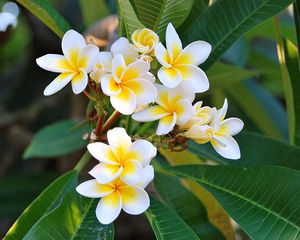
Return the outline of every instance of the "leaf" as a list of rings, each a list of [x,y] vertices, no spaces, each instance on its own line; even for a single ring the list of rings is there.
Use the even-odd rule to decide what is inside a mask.
[[[233,85],[229,86],[224,89],[229,96],[234,99],[236,104],[238,104],[252,121],[254,122],[261,132],[278,139],[287,139],[288,135],[288,131],[286,114],[282,106],[277,99],[276,99],[269,93],[254,81],[252,80],[248,80],[243,83],[237,83]]]
[[[300,239],[300,221],[299,217],[300,211],[299,205],[300,197],[300,190],[299,185],[300,177],[300,173],[296,171],[288,169],[271,167],[267,168],[260,168],[248,169],[230,166],[210,166],[191,165],[187,166],[182,166],[174,167],[167,169],[182,177],[187,177],[198,182],[214,195],[219,202],[230,215],[252,239],[276,239],[280,240],[291,239]]]
[[[105,0],[80,0],[80,5],[84,23],[88,27],[97,21],[109,15],[109,13],[110,13],[107,5],[106,4]]]
[[[23,239],[28,240],[33,239],[54,240],[82,240],[86,239],[95,240],[114,240],[114,233],[112,224],[108,225],[103,225],[97,220],[95,212],[96,207],[99,200],[82,197],[73,188],[73,191],[69,193],[55,209],[44,216],[33,226]]]
[[[42,216],[57,206],[64,195],[74,189],[75,189],[77,181],[77,172],[73,170],[65,174],[57,179],[42,192],[27,208],[10,229],[6,235],[3,240],[18,240],[22,239],[26,234]]]
[[[126,33],[128,39],[131,40],[131,36],[136,29],[140,29],[145,27],[144,26],[139,20],[129,0],[118,0],[119,6],[120,16],[121,14],[122,21],[121,21],[124,25]]]
[[[214,160],[224,164],[247,167],[270,166],[278,166],[291,168],[295,169],[300,170],[300,163],[299,159],[300,153],[300,148],[288,144],[265,136],[254,133],[244,131],[234,137],[239,144],[241,151],[241,158],[237,161],[226,159],[217,154],[210,144],[198,144],[192,141],[190,142],[189,147],[189,151],[199,156],[199,157]]]
[[[268,19],[277,14],[294,1],[292,0],[230,0],[232,1],[224,0],[218,0],[193,22],[188,26],[183,34],[184,43],[189,43],[201,39],[209,42],[213,47],[212,53],[207,61],[203,64],[203,68],[206,69],[214,63],[233,43],[248,31]]]
[[[290,101],[287,101],[287,112],[293,112],[287,115],[294,119],[289,119],[289,126],[291,129],[290,133],[291,135],[292,143],[299,146],[300,144],[300,97],[299,93],[300,91],[300,75],[298,59],[298,51],[296,46],[292,42],[287,39],[283,39],[283,46],[284,62],[281,64],[285,64],[288,72],[288,76],[285,80],[289,82],[284,82],[286,88],[289,88],[286,93],[290,95],[285,97],[291,98]]]
[[[206,209],[197,197],[185,188],[181,184],[179,180],[176,176],[172,176],[158,172],[156,172],[154,182],[155,188],[159,194],[168,206],[173,208],[178,214],[189,226],[199,237],[201,240],[220,239],[226,239],[209,221],[207,217],[207,213]]]
[[[185,222],[179,217],[175,211],[153,198],[151,198],[150,206],[146,212],[146,215],[149,221],[156,236],[157,240],[196,240],[200,240],[197,236]]]
[[[180,26],[188,16],[190,12],[194,2],[194,0],[147,0],[149,1],[141,0],[133,0],[135,6],[137,11],[138,16],[140,20],[146,27],[151,29],[157,33],[161,41],[164,39],[165,33],[168,23],[172,23],[174,26],[176,28]]]
[[[64,155],[69,154],[78,150],[86,146],[87,142],[82,139],[82,137],[85,133],[89,131],[86,125],[81,127],[77,127],[77,123],[72,120],[63,120],[50,125],[40,130],[34,137],[31,142],[29,146],[26,150],[23,157],[26,159],[34,157],[55,157]]]
[[[26,8],[34,15],[46,25],[56,34],[60,37],[62,38],[65,32],[70,29],[70,25],[69,24],[47,1],[41,0],[15,0]]]
[[[212,86],[212,90],[214,88],[228,86],[235,83],[242,82],[242,81],[251,77],[257,76],[257,72],[243,68],[232,65],[219,62],[216,62],[206,73],[210,82]]]

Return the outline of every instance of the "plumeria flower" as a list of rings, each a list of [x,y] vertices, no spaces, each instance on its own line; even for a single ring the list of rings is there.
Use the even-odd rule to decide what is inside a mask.
[[[161,85],[157,85],[158,92],[158,96],[156,100],[157,105],[151,107],[147,109],[133,114],[132,117],[134,120],[142,122],[148,122],[158,120],[160,120],[156,132],[157,135],[164,135],[168,133],[174,129],[175,124],[184,125],[193,115],[193,109],[191,104],[195,97],[195,94],[185,90],[180,87],[170,89],[166,87]]]
[[[243,121],[237,118],[232,118],[224,119],[227,112],[228,104],[226,98],[223,106],[220,110],[216,111],[210,124],[211,125],[205,125],[201,126],[197,124],[193,125],[188,131],[184,133],[184,137],[192,138],[196,142],[202,144],[208,142],[210,142],[215,150],[222,156],[226,158],[233,159],[239,159],[241,154],[240,153],[239,145],[232,136],[238,134],[242,129],[244,125]]]
[[[9,26],[11,26],[15,28],[17,25],[17,18],[19,14],[19,10],[18,5],[12,2],[8,2],[2,6],[2,12],[0,12],[0,32],[5,32]]]
[[[149,197],[147,193],[144,189],[153,179],[154,175],[153,167],[149,165],[143,169],[143,179],[138,183],[134,185],[127,185],[119,178],[116,179],[106,184],[101,184],[96,180],[89,180],[80,184],[76,189],[78,193],[84,196],[92,198],[101,198],[97,206],[96,211],[96,215],[98,220],[103,224],[110,224],[117,218],[120,213],[122,208],[126,213],[133,215],[137,215],[142,213],[146,211],[150,204]]]
[[[125,61],[126,65],[128,65],[133,62],[137,60],[139,56],[139,54],[136,48],[131,44],[129,42],[127,38],[122,37],[120,38],[112,44],[111,49],[112,55],[115,56],[121,54],[123,57]]]
[[[183,49],[181,41],[172,24],[170,22],[167,27],[166,34],[166,43],[167,49],[160,43],[157,44],[155,48],[155,56],[162,66],[158,72],[158,77],[161,82],[166,86],[170,88],[176,87],[181,84],[188,89],[196,93],[206,91],[209,87],[209,83],[206,74],[197,66],[204,62],[208,57],[211,51],[211,45],[204,41],[196,41],[190,44]]]
[[[110,101],[112,105],[116,110],[125,115],[129,115],[134,112],[138,104],[147,104],[154,101],[157,95],[157,91],[154,85],[150,80],[151,76],[148,71],[150,70],[150,64],[145,62],[141,60],[137,60],[127,65],[123,55],[117,54],[119,55],[114,56],[112,62],[112,73],[104,76],[101,80],[101,86],[102,90],[106,95],[110,96]]]
[[[216,108],[212,108],[208,106],[202,106],[203,102],[201,101],[197,102],[193,105],[193,116],[189,119],[187,123],[182,126],[181,129],[188,129],[192,127],[192,126],[196,124],[201,126],[202,125],[206,125],[210,123],[214,115],[215,111],[217,111]]]
[[[62,40],[62,50],[64,55],[52,54],[48,54],[37,59],[36,61],[39,66],[44,69],[50,71],[60,73],[60,75],[56,78],[48,85],[44,91],[44,95],[48,96],[53,94],[57,92],[67,85],[70,81],[71,83],[73,92],[77,94],[81,93],[86,87],[88,83],[88,75],[92,70],[96,63],[97,56],[99,52],[98,47],[92,44],[86,44],[85,40],[83,36],[77,32],[73,30],[68,30],[65,34]]]
[[[100,164],[96,165],[89,173],[96,178],[99,183],[104,184],[108,183],[119,177],[125,183],[129,185],[137,184],[142,178],[143,170],[150,162],[153,157],[156,156],[157,150],[151,143],[145,140],[138,140],[132,143],[124,128],[115,128],[108,131],[107,136],[109,145],[99,142],[89,144],[88,149],[92,156],[99,160]]]
[[[154,49],[155,45],[159,42],[159,38],[157,34],[153,31],[147,28],[142,28],[144,29],[137,29],[132,35],[132,41],[137,50],[144,55],[147,55],[154,56]]]
[[[110,52],[99,52],[97,58],[96,63],[91,73],[90,74],[90,78],[97,83],[100,83],[101,79],[105,74],[110,73],[111,73],[112,55],[112,53]]]

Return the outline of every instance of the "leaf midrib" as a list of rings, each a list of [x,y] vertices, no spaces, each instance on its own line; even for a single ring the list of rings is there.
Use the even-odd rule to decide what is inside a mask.
[[[161,6],[161,8],[156,20],[152,30],[155,31],[157,31],[158,27],[159,24],[162,17],[162,13],[163,14],[166,3],[167,0],[163,0],[163,2]]]

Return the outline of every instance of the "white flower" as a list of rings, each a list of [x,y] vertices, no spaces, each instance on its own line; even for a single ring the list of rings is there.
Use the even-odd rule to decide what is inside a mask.
[[[223,106],[219,111],[215,111],[210,125],[202,125],[195,124],[187,131],[183,134],[185,137],[192,138],[196,142],[202,144],[208,142],[210,142],[215,150],[222,156],[226,158],[233,159],[240,159],[240,150],[238,144],[232,136],[238,134],[242,129],[244,125],[243,121],[237,118],[232,118],[224,119],[227,112],[228,104],[226,98]]]
[[[88,149],[92,156],[99,160],[100,164],[96,165],[89,173],[96,178],[99,183],[104,184],[108,183],[119,177],[125,183],[129,185],[137,184],[142,179],[143,169],[145,167],[149,164],[152,158],[156,156],[157,150],[151,143],[145,140],[138,140],[132,143],[124,128],[115,128],[108,131],[107,136],[109,145],[99,142],[89,144]]]
[[[155,45],[159,42],[159,38],[157,34],[153,31],[147,28],[142,28],[144,29],[137,29],[132,35],[132,41],[134,45],[139,52],[143,54],[154,56],[154,49]]]
[[[181,84],[188,89],[196,93],[206,91],[209,87],[209,83],[206,74],[197,66],[204,62],[208,57],[211,51],[211,45],[204,41],[197,41],[190,44],[183,49],[181,41],[172,24],[170,22],[167,27],[166,34],[166,43],[167,49],[160,43],[157,44],[155,48],[155,56],[162,66],[158,72],[158,78],[166,87],[173,88]]]
[[[8,2],[2,6],[2,12],[0,12],[0,32],[5,32],[9,26],[16,27],[17,23],[17,18],[19,14],[19,10],[18,5],[12,2]]]
[[[112,53],[110,52],[99,52],[97,58],[96,63],[91,73],[90,74],[90,78],[97,83],[100,83],[102,77],[106,74],[111,72],[112,57]]]
[[[88,73],[90,73],[95,65],[97,56],[99,52],[98,47],[92,44],[86,44],[84,37],[77,32],[73,30],[68,30],[65,34],[62,40],[62,50],[64,55],[52,54],[48,54],[37,59],[36,61],[39,66],[44,69],[50,71],[60,73],[60,75],[56,78],[48,85],[44,91],[44,95],[48,96],[53,94],[57,92],[67,85],[70,81],[72,85],[72,89],[75,94],[81,93],[86,87],[88,83]]]
[[[134,120],[142,122],[148,122],[158,120],[160,120],[156,133],[158,135],[164,135],[168,133],[174,129],[175,124],[184,125],[193,115],[193,110],[191,104],[195,97],[195,94],[185,90],[180,87],[170,89],[161,85],[157,85],[158,92],[158,96],[156,100],[157,105],[151,107],[147,109],[133,114],[132,117]]]
[[[152,81],[152,76],[149,74],[150,64],[145,62],[141,60],[137,60],[127,65],[123,55],[118,54],[113,57],[111,74],[106,74],[101,80],[101,86],[102,90],[106,95],[110,96],[110,101],[112,105],[116,110],[125,115],[129,115],[134,112],[138,104],[147,104],[155,100],[157,95],[157,91]]]
[[[153,167],[149,165],[143,169],[143,179],[137,184],[129,186],[125,184],[122,180],[118,178],[111,182],[106,184],[101,184],[96,180],[89,180],[80,184],[76,189],[78,193],[84,196],[92,198],[101,198],[97,206],[96,211],[96,215],[98,220],[103,224],[110,224],[117,218],[120,213],[122,208],[126,213],[133,215],[137,215],[142,213],[146,211],[150,204],[149,197],[147,193],[144,189],[153,179],[154,175]]]
[[[123,57],[125,61],[126,65],[128,65],[133,62],[137,60],[139,55],[138,51],[135,48],[132,44],[130,44],[127,38],[122,37],[120,38],[112,44],[111,49],[111,51],[114,57],[115,56],[121,54]]]

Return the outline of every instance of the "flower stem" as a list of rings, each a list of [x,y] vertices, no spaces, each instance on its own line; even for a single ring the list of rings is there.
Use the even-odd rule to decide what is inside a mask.
[[[74,169],[78,172],[80,172],[82,169],[87,163],[90,159],[91,156],[87,150],[76,165]]]
[[[103,126],[102,131],[104,133],[108,130],[109,130],[112,125],[118,120],[121,114],[120,112],[116,111],[114,111],[107,121],[105,123]]]
[[[90,93],[89,94],[87,90],[84,90],[83,93],[91,100],[96,102],[97,101],[96,98],[94,98]]]
[[[99,115],[98,118],[96,126],[95,132],[94,132],[96,136],[100,136],[100,135],[102,132],[103,123],[104,119],[103,115]]]

